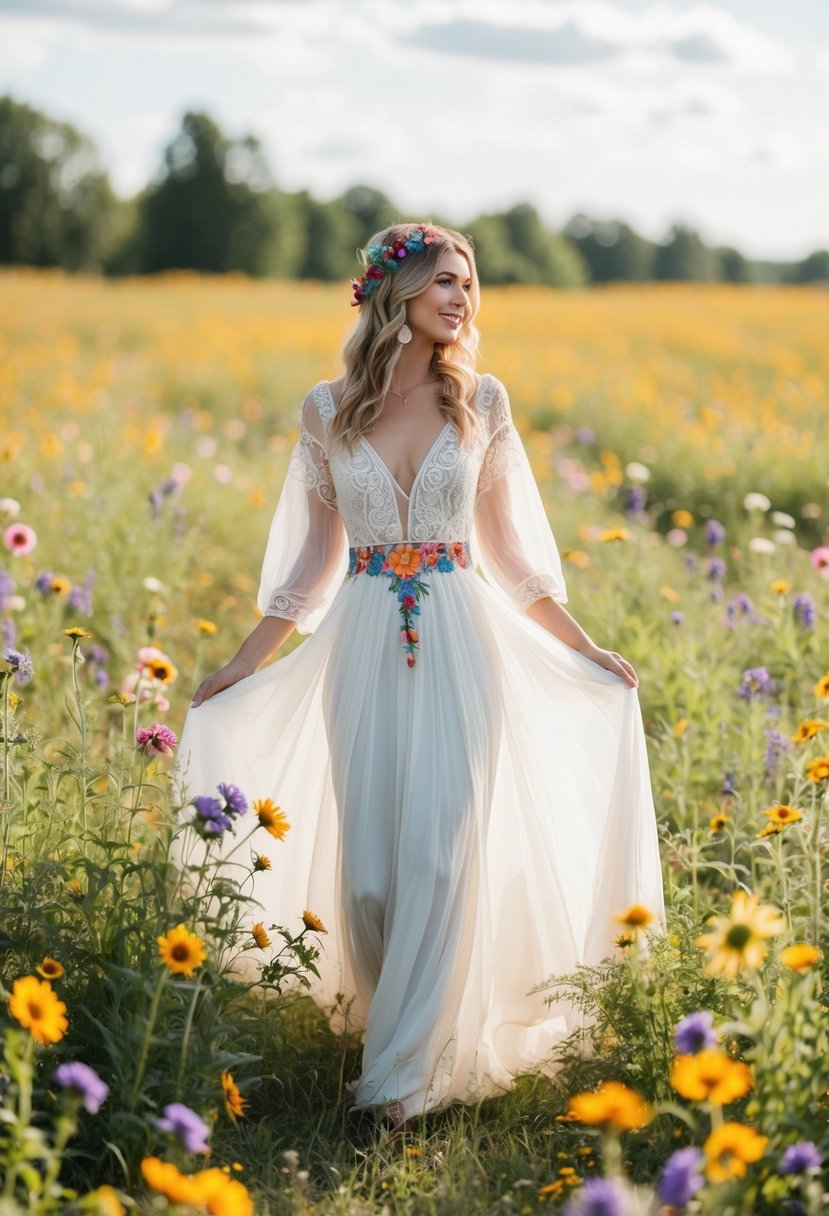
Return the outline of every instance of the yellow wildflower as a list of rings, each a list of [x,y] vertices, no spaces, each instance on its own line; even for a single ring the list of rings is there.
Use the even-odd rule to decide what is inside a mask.
[[[672,522],[675,527],[687,529],[691,527],[694,522],[694,518],[691,512],[685,509],[680,508],[673,511],[671,517]]]
[[[66,1017],[66,1006],[54,993],[49,983],[34,976],[25,976],[14,981],[12,993],[7,1002],[10,1014],[40,1043],[45,1046],[60,1041],[68,1028],[68,1021]]]
[[[196,618],[196,625],[198,632],[207,635],[215,635],[217,632],[218,626],[212,621],[202,618]]]
[[[808,970],[819,961],[821,956],[820,951],[817,947],[808,943],[803,942],[792,944],[781,951],[780,960],[783,965],[795,971],[802,973]]]
[[[203,963],[206,957],[206,951],[203,941],[186,929],[184,923],[180,923],[165,935],[157,937],[161,960],[166,964],[172,974],[182,974],[191,978],[195,969]]]
[[[262,827],[278,840],[282,840],[291,826],[286,817],[278,806],[270,799],[261,799],[253,801],[252,805]]]
[[[709,829],[711,833],[716,833],[721,832],[725,828],[729,821],[729,817],[722,813],[717,813],[710,818],[709,823]]]
[[[645,927],[653,922],[654,917],[648,908],[640,904],[632,904],[624,911],[613,916],[613,921],[624,926],[627,931],[627,935],[635,940],[640,937]]]
[[[784,827],[802,820],[802,812],[795,808],[784,804],[777,804],[764,811],[764,813],[772,823]]]
[[[743,1177],[746,1172],[746,1165],[761,1160],[769,1137],[758,1134],[753,1128],[735,1122],[727,1122],[714,1129],[702,1146],[707,1159],[706,1173],[710,1181],[717,1183]]]
[[[78,626],[73,626],[63,630],[64,635],[73,639],[88,639],[95,635],[91,632]]]
[[[714,1050],[704,1050],[693,1055],[678,1055],[671,1068],[671,1084],[680,1095],[693,1101],[708,1101],[715,1105],[721,1106],[745,1096],[753,1086],[750,1069],[747,1064],[733,1060],[722,1052]]]
[[[822,719],[818,718],[811,718],[801,722],[796,732],[791,738],[794,743],[798,743],[805,742],[813,738],[822,730],[829,728],[829,723]]]
[[[225,1069],[221,1074],[221,1082],[224,1094],[226,1112],[234,1123],[237,1117],[244,1117],[244,1108],[248,1100],[241,1095],[231,1073]]]
[[[696,945],[709,951],[709,957],[705,970],[709,976],[721,975],[733,979],[739,971],[755,970],[762,964],[767,952],[765,940],[781,932],[785,926],[784,919],[775,907],[759,904],[756,897],[739,890],[733,894],[730,916],[712,916],[709,931],[698,938]]]
[[[605,1081],[596,1091],[577,1094],[570,1098],[568,1110],[570,1116],[584,1123],[593,1125],[606,1124],[618,1130],[640,1128],[650,1121],[654,1112],[641,1095],[619,1082]]]
[[[829,779],[829,755],[815,758],[808,764],[806,772],[807,780],[815,783]]]
[[[251,934],[258,948],[265,949],[270,947],[272,943],[266,931],[262,922],[257,922],[252,924],[251,929]]]
[[[821,677],[813,688],[813,690],[818,697],[829,697],[829,671]]]
[[[307,929],[316,932],[326,934],[327,930],[319,917],[309,909],[303,910],[302,919],[304,924]]]
[[[47,955],[36,969],[43,978],[49,980],[53,980],[64,975],[64,967],[56,960]]]
[[[270,858],[266,855],[259,854],[254,856],[253,869],[256,872],[266,871],[271,869],[271,863]]]
[[[786,595],[791,589],[791,585],[786,579],[776,579],[771,584],[771,588],[772,592],[778,595]]]
[[[630,535],[628,529],[621,527],[602,530],[598,538],[600,542],[625,541],[629,539]]]

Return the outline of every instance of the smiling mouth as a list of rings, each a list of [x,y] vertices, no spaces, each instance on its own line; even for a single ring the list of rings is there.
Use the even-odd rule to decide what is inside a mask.
[[[457,314],[438,314],[446,321],[454,326],[459,326],[462,320],[461,316]]]

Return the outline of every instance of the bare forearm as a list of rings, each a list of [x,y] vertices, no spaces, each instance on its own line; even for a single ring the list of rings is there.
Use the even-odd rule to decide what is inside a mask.
[[[273,616],[265,616],[259,622],[242,644],[232,662],[242,666],[252,672],[281,647],[296,627],[293,622],[285,618]]]
[[[573,649],[583,652],[595,646],[593,641],[561,604],[549,597],[542,597],[528,606],[526,613],[551,633]]]

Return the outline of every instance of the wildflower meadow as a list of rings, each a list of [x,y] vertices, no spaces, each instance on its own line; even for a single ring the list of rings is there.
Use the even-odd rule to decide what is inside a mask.
[[[360,1043],[303,994],[327,938],[317,911],[299,907],[289,925],[245,918],[245,879],[211,861],[210,839],[233,831],[248,875],[270,867],[303,807],[256,800],[256,793],[224,783],[185,804],[171,773],[187,704],[202,676],[228,660],[255,623],[259,564],[308,387],[339,374],[338,355],[349,324],[348,287],[178,275],[112,282],[30,270],[0,275],[0,737],[0,1216],[28,1213],[413,1214],[566,1212],[567,1216],[820,1213],[829,1205],[829,1025],[827,1021],[829,754],[829,345],[829,292],[808,288],[665,285],[568,292],[523,287],[485,290],[480,367],[504,380],[566,565],[568,608],[598,644],[619,650],[637,669],[664,865],[668,923],[663,935],[646,906],[617,909],[613,953],[599,965],[537,980],[551,1002],[565,994],[583,1010],[583,1027],[558,1049],[556,1074],[523,1076],[505,1096],[431,1113],[397,1137],[348,1109],[347,1084],[359,1074]],[[186,874],[169,862],[170,839],[183,831],[203,846]]]

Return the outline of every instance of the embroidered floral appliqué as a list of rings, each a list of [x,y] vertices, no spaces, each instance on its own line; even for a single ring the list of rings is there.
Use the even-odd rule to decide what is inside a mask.
[[[420,600],[429,594],[429,585],[423,576],[426,571],[448,572],[471,565],[469,541],[447,542],[432,541],[415,544],[383,545],[351,547],[349,551],[349,564],[346,579],[364,572],[370,576],[384,575],[389,578],[389,590],[397,595],[401,624],[400,638],[408,667],[413,668],[416,662],[415,650],[419,648],[419,634],[412,621],[421,613]]]

